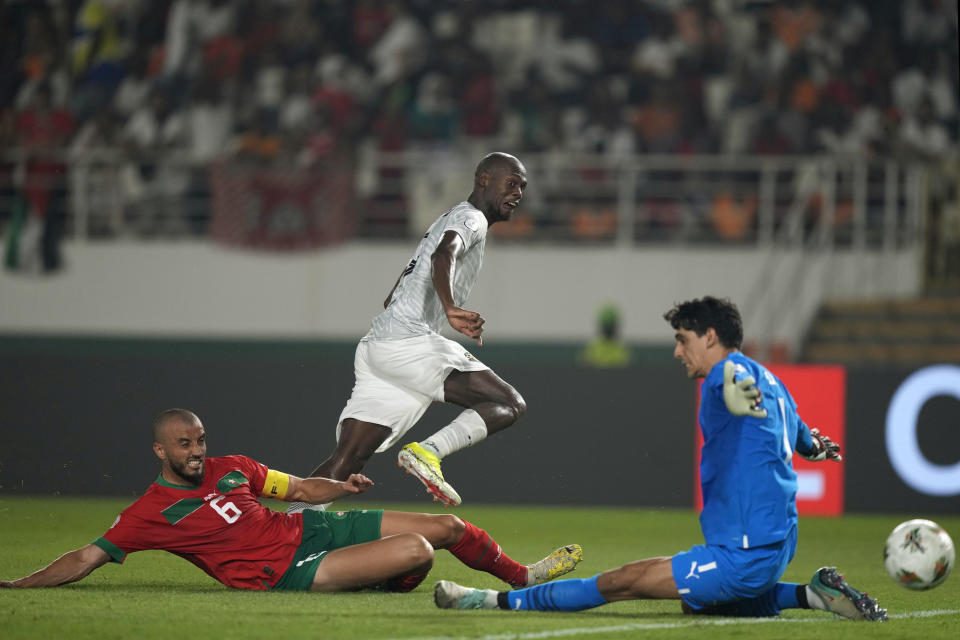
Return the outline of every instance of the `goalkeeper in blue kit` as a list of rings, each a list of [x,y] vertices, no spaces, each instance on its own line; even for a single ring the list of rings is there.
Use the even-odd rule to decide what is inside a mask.
[[[817,569],[808,585],[779,581],[796,550],[798,521],[796,505],[797,477],[790,462],[794,453],[813,461],[841,461],[838,445],[800,420],[795,402],[781,380],[739,351],[744,336],[738,308],[728,300],[708,296],[674,305],[664,316],[675,331],[674,356],[682,362],[690,379],[704,379],[698,422],[704,438],[700,466],[703,507],[699,522],[706,542],[673,556],[639,560],[586,579],[563,580],[509,592],[468,588],[445,580],[435,585],[435,602],[440,608],[578,611],[616,601],[636,599],[680,599],[683,612],[693,614],[763,617],[777,615],[785,608],[821,609],[855,620],[886,621],[887,616],[874,599],[850,586],[833,566]]]

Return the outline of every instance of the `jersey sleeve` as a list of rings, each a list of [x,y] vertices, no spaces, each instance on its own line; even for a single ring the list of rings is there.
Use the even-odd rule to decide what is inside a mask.
[[[152,543],[151,526],[141,520],[128,508],[118,516],[107,532],[91,543],[100,548],[108,554],[112,562],[122,564],[128,553],[155,548]]]
[[[447,231],[454,231],[460,235],[467,250],[484,237],[486,222],[481,213],[474,209],[468,209],[464,208],[453,213],[449,216],[444,228],[444,233]]]
[[[284,499],[289,486],[290,476],[285,473],[271,469],[247,456],[227,456],[232,464],[239,468],[244,477],[249,481],[251,491],[255,496],[279,499]],[[231,490],[230,486],[220,487],[225,493]]]
[[[240,455],[233,455],[222,458],[232,466],[240,471],[243,477],[247,480],[254,495],[259,496],[263,493],[267,480],[267,476],[270,471],[268,467],[248,457]],[[234,487],[233,483],[229,486],[224,484],[223,486],[218,485],[218,489],[223,493],[227,493]],[[229,474],[223,478],[229,483]],[[242,483],[239,477],[234,479]]]
[[[108,554],[111,562],[122,564],[126,557],[127,553],[121,549],[104,537],[99,537],[91,543]]]
[[[803,455],[808,455],[813,452],[814,447],[811,433],[809,428],[798,416],[797,423],[797,437],[794,447],[796,451]]]

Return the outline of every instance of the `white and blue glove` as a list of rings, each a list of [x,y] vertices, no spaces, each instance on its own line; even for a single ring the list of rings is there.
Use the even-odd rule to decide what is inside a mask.
[[[731,414],[738,416],[750,416],[764,419],[767,415],[766,409],[758,408],[762,400],[761,392],[756,386],[756,381],[752,376],[748,376],[738,381],[735,380],[735,365],[733,361],[727,360],[724,365],[724,373],[723,394],[726,407]]]
[[[842,461],[842,456],[840,453],[840,445],[832,441],[828,436],[820,434],[819,429],[813,428],[810,433],[813,444],[811,451],[805,454],[797,450],[798,454],[805,459],[812,461],[818,461],[829,460],[837,462]]]

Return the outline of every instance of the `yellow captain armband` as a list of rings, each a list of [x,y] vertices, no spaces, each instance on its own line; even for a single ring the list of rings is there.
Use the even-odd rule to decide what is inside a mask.
[[[264,497],[279,499],[285,498],[290,484],[290,475],[271,469],[267,473],[261,495]]]

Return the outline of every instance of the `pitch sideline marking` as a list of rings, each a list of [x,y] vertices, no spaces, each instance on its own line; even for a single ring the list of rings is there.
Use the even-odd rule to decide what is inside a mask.
[[[602,627],[561,629],[537,632],[480,636],[473,640],[535,640],[543,638],[549,638],[573,636],[590,633],[611,633],[631,631],[669,629],[714,626],[722,626],[734,624],[750,624],[773,623],[781,624],[840,621],[841,617],[827,618],[789,618],[767,617],[765,618],[749,618],[741,619],[727,618],[715,620],[702,620],[679,623],[642,623]],[[936,617],[937,616],[959,614],[960,609],[937,609],[889,615],[891,619]],[[407,638],[403,640],[452,640],[450,636],[436,637]]]

